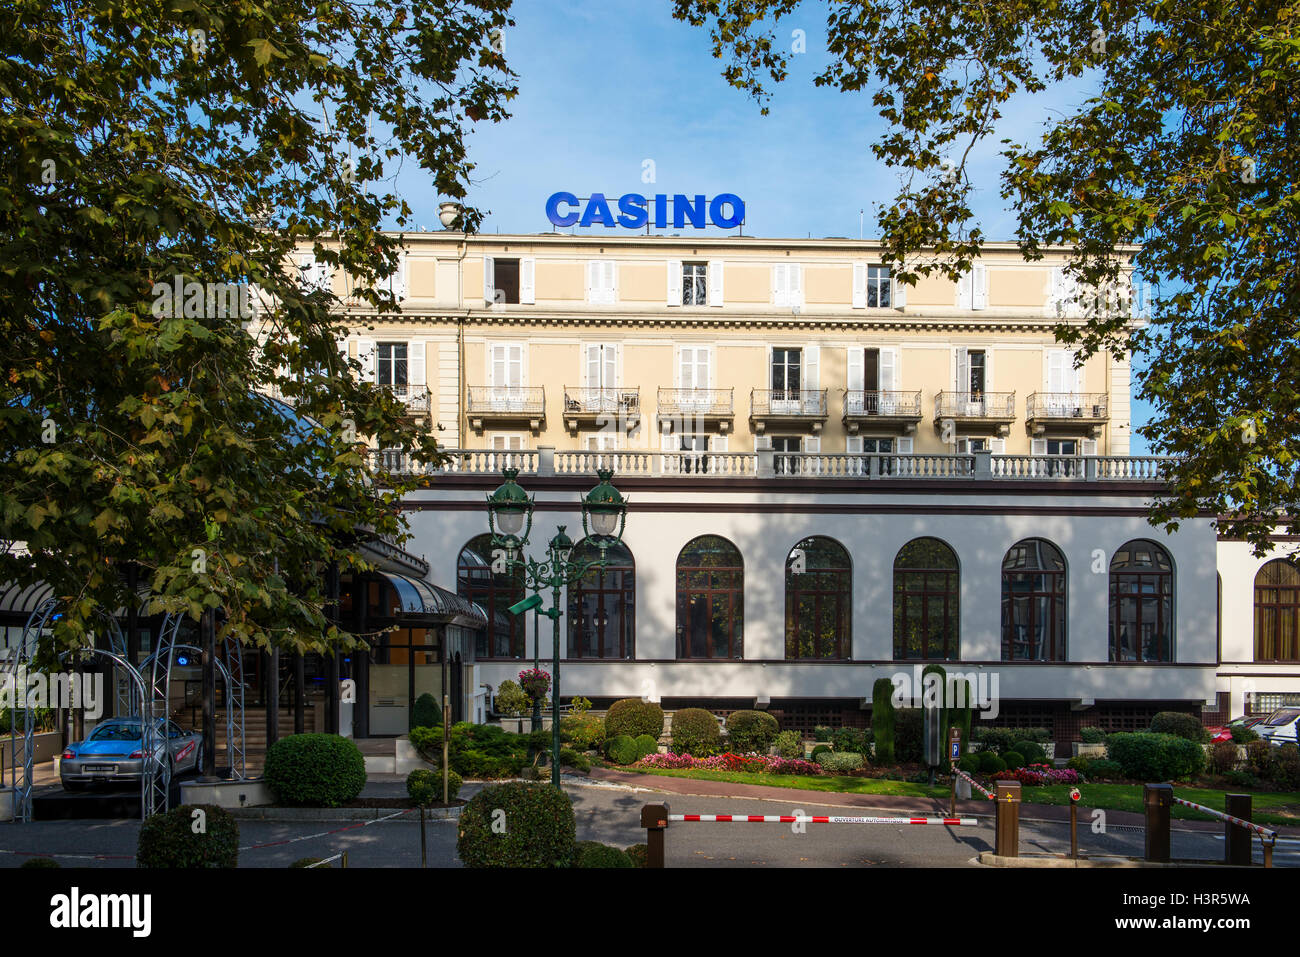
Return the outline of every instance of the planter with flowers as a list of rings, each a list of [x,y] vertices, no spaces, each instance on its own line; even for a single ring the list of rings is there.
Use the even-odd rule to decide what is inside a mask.
[[[530,724],[530,730],[538,730],[537,716],[541,710],[542,714],[541,728],[550,728],[550,723],[544,713],[547,701],[547,697],[551,684],[551,676],[545,670],[538,668],[530,668],[521,671],[518,676],[520,687],[530,700],[530,707],[534,716]]]

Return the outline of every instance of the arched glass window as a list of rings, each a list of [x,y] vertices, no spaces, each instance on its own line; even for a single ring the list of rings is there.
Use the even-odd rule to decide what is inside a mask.
[[[851,563],[848,551],[838,542],[828,537],[812,536],[798,542],[787,558],[785,583],[786,599],[785,641],[787,659],[846,659],[851,657]]]
[[[743,658],[743,561],[738,549],[727,539],[714,535],[704,535],[691,540],[679,554],[676,567],[677,612],[676,616],[677,654],[681,659]]]
[[[1300,572],[1294,564],[1284,559],[1276,559],[1268,562],[1259,569],[1255,578],[1254,617],[1254,655],[1256,661],[1300,662]]]
[[[591,569],[579,582],[568,587],[568,613],[569,631],[567,655],[572,658],[634,659],[635,593],[635,564],[630,550],[620,542],[609,547],[606,554],[607,565],[602,569]],[[588,562],[600,558],[600,549],[584,538],[573,550],[570,557],[572,562]]]
[[[1163,547],[1151,540],[1137,539],[1126,543],[1116,551],[1110,563],[1109,586],[1109,637],[1111,661],[1173,661],[1174,618],[1173,613],[1174,578],[1171,558]]]
[[[478,639],[476,653],[477,658],[523,658],[525,650],[524,616],[511,615],[507,609],[525,597],[523,569],[494,573],[491,539],[490,534],[482,534],[470,540],[462,549],[458,558],[457,587],[459,595],[479,604],[487,614],[488,630]]]
[[[931,659],[954,660],[959,658],[960,609],[959,604],[960,574],[955,553],[946,543],[934,538],[925,537],[911,540],[898,551],[894,564],[893,642],[895,659]]]
[[[1066,567],[1063,555],[1053,544],[1041,539],[1026,539],[1015,544],[1006,553],[1002,566],[1002,661],[1064,661],[1066,657]]]

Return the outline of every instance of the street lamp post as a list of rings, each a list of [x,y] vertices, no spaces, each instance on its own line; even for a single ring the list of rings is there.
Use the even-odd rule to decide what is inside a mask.
[[[487,499],[494,566],[499,558],[508,569],[523,569],[526,589],[537,594],[549,588],[552,595],[552,607],[534,612],[551,618],[553,625],[552,717],[553,721],[552,759],[552,785],[560,787],[560,627],[562,587],[576,583],[593,569],[602,570],[607,566],[607,548],[621,541],[626,519],[627,502],[612,484],[613,470],[597,469],[599,484],[580,500],[584,536],[599,549],[599,557],[591,561],[570,561],[574,545],[561,524],[547,545],[547,560],[539,562],[522,554],[532,530],[534,501],[516,482],[518,469],[506,468],[502,473],[505,480]]]

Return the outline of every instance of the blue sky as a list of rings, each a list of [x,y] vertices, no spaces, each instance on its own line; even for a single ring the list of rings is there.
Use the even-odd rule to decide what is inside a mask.
[[[470,139],[470,157],[477,166],[469,201],[487,213],[481,231],[520,233],[550,231],[543,204],[551,193],[565,189],[578,195],[638,193],[737,194],[746,201],[746,234],[776,237],[859,237],[860,210],[866,238],[878,236],[875,207],[893,198],[899,178],[871,155],[870,144],[885,126],[864,94],[846,94],[813,85],[813,77],[825,64],[825,6],[808,2],[783,27],[779,38],[790,44],[793,29],[804,30],[807,52],[792,57],[789,79],[774,89],[767,117],[754,101],[722,80],[707,31],[673,20],[667,0],[515,0],[515,27],[506,32],[506,59],[518,75],[519,95],[510,105],[513,118],[499,125],[478,127]],[[989,239],[1013,239],[1015,221],[998,190],[998,140],[1005,136],[1021,142],[1037,137],[1044,121],[1082,101],[1088,89],[1083,84],[1012,102],[997,133],[976,150],[969,172],[977,190],[973,207],[979,224]],[[420,171],[407,168],[400,179],[418,224],[436,229],[438,197]],[[654,162],[655,183],[641,181],[644,161]],[[1148,410],[1134,406],[1134,426],[1145,420]],[[1134,434],[1133,454],[1145,453],[1145,443]]]

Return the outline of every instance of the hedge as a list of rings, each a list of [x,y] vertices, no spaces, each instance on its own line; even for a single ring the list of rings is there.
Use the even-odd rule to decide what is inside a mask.
[[[278,740],[267,750],[263,778],[281,805],[315,807],[338,807],[356,798],[365,785],[366,775],[364,758],[354,742],[336,734],[309,733],[289,736]]]
[[[138,868],[236,868],[238,860],[239,830],[237,822],[229,812],[214,805],[182,805],[167,812],[156,814],[144,821],[139,830],[136,860]],[[204,821],[202,832],[196,833],[195,828],[200,819]],[[203,812],[202,819],[195,814],[199,811]]]
[[[1199,718],[1186,712],[1164,711],[1156,714],[1153,718],[1149,729],[1150,733],[1161,733],[1177,736],[1200,744],[1207,743],[1210,739],[1210,735]]]
[[[924,755],[923,730],[923,710],[918,708],[898,709],[895,715],[894,735],[895,739],[895,756],[899,763],[922,763]]]
[[[1042,745],[1032,741],[1019,741],[1013,746],[1013,750],[1021,755],[1025,764],[1040,764],[1047,763],[1046,750]]]
[[[573,744],[577,750],[599,749],[606,739],[606,724],[603,718],[586,714],[570,714],[561,718],[561,740]]]
[[[1201,771],[1205,762],[1205,753],[1200,745],[1186,738],[1169,734],[1144,732],[1140,733],[1119,733],[1111,735],[1107,744],[1107,758],[1118,763],[1126,777],[1152,782],[1172,781],[1191,777]]]
[[[719,752],[720,748],[721,734],[717,719],[711,712],[700,708],[687,708],[675,712],[672,721],[671,732],[674,752],[680,754],[689,754],[695,757],[709,757]]]
[[[417,769],[410,772],[406,780],[407,793],[417,806],[428,806],[442,803],[443,793],[443,774],[441,770]],[[449,802],[456,800],[458,792],[463,783],[461,776],[452,769],[447,774],[447,793]]]
[[[616,765],[629,765],[634,763],[643,756],[639,750],[635,739],[625,734],[620,734],[607,739],[605,743],[605,753],[607,758]]]
[[[753,710],[739,710],[729,715],[726,721],[730,750],[736,753],[751,753],[766,754],[780,731],[777,720],[769,713]]]
[[[575,868],[589,869],[594,868],[632,868],[636,866],[627,854],[622,849],[594,841],[583,841],[577,843],[577,849],[573,864]]]
[[[873,685],[873,704],[871,722],[871,727],[875,742],[875,759],[878,764],[890,765],[895,762],[895,732],[896,716],[893,702],[894,688],[892,680],[888,678],[878,678]]]
[[[798,731],[791,730],[778,732],[775,742],[775,749],[778,756],[791,759],[803,759],[805,754],[802,738]]]
[[[542,868],[568,865],[574,859],[576,850],[576,821],[570,800],[562,791],[549,785],[520,782],[507,782],[485,787],[464,806],[459,821],[457,850],[463,865],[473,868]]]
[[[815,758],[816,762],[829,773],[845,773],[860,769],[864,763],[862,754],[851,752],[844,752],[828,751],[817,754]]]
[[[649,734],[657,739],[663,732],[664,720],[662,708],[656,703],[637,698],[617,700],[609,709],[605,718],[605,735],[610,738],[620,734],[635,738],[642,734]]]

